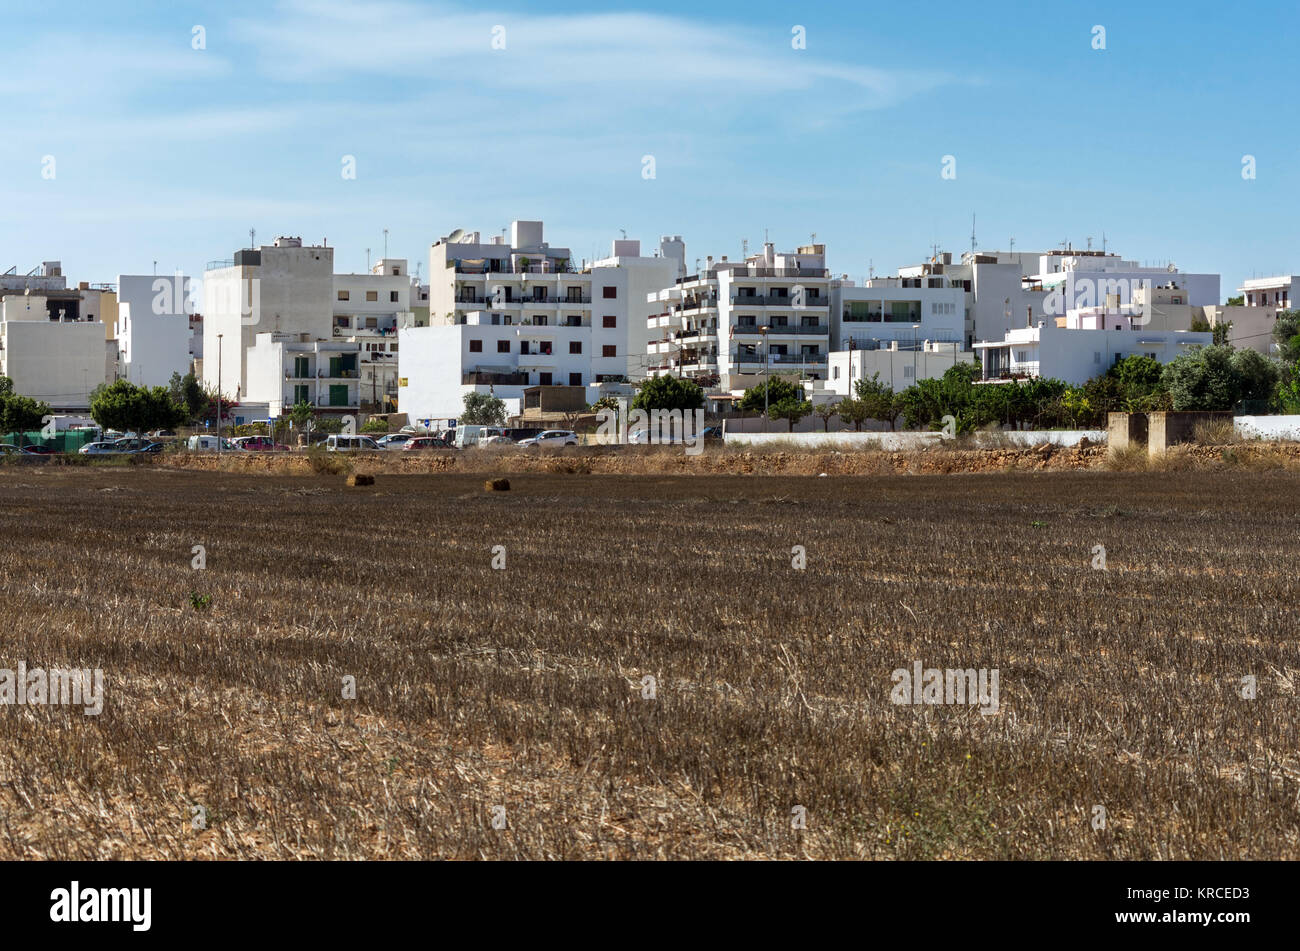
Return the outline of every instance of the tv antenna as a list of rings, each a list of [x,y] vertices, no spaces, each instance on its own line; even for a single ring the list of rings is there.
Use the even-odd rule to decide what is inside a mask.
[[[255,237],[255,233],[256,233],[254,228],[250,228],[249,232],[250,238],[250,249],[256,249]]]
[[[388,241],[389,229],[385,228],[383,229],[384,243],[384,258],[386,259],[388,256]]]
[[[976,217],[974,213],[972,215],[971,249],[972,253],[976,250],[977,245],[976,238]]]

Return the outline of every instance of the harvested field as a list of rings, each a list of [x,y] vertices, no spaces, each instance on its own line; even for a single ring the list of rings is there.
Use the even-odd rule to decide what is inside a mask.
[[[344,476],[231,473],[156,467],[0,466],[0,666],[103,668],[106,700],[98,717],[69,706],[0,706],[0,858],[1126,858],[1294,858],[1300,855],[1300,651],[1294,583],[1300,483],[1289,469],[1009,472],[952,476],[694,476],[551,473],[498,465],[511,491],[484,492],[484,473],[376,474],[375,485],[347,488]],[[919,661],[927,667],[998,670],[999,711],[987,717],[968,705],[893,705],[891,673]],[[1242,698],[1245,676],[1256,677],[1256,698]],[[1107,570],[1092,567],[1103,545]]]

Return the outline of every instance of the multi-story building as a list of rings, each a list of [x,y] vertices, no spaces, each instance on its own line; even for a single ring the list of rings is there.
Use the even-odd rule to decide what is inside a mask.
[[[238,400],[248,395],[247,354],[259,333],[283,334],[317,340],[332,340],[333,290],[333,247],[303,245],[301,238],[278,237],[271,246],[238,250],[231,260],[209,262],[204,276],[203,385],[216,389],[219,377],[223,393]]]
[[[87,409],[94,389],[107,380],[106,343],[102,324],[76,315],[76,309],[65,306],[67,298],[60,298],[53,302],[44,294],[30,292],[5,294],[0,300],[0,375],[11,378],[15,392],[46,403],[58,410]]]
[[[1035,326],[1011,329],[1000,341],[982,342],[975,345],[981,363],[983,380],[987,382],[1009,381],[1018,378],[1054,378],[1073,384],[1081,384],[1104,373],[1118,361],[1132,355],[1144,355],[1165,364],[1193,348],[1213,344],[1213,332],[1150,329],[1139,314],[1110,312],[1097,314],[1093,309],[1077,309],[1058,319],[1040,319]]]
[[[147,386],[166,386],[174,373],[185,374],[191,366],[190,343],[190,326],[187,304],[189,296],[189,278],[182,274],[171,276],[119,275],[117,282],[117,330],[116,335],[120,376],[133,384]]]
[[[811,380],[825,380],[832,331],[830,274],[825,267],[825,245],[807,245],[793,252],[778,253],[769,242],[760,253],[738,262],[706,260],[706,267],[698,274],[684,276],[649,297],[659,307],[646,322],[654,338],[647,344],[650,376],[668,374],[692,377],[703,384],[731,391],[747,389],[770,375],[792,375]]]
[[[625,385],[629,372],[629,286],[638,270],[629,266],[576,267],[568,248],[552,247],[544,240],[542,221],[514,221],[507,241],[504,235],[485,242],[478,233],[456,232],[432,245],[430,256],[429,326],[419,326],[412,315],[399,331],[400,361],[399,406],[412,419],[458,419],[467,392],[490,393],[505,400],[510,411],[518,413],[524,387],[553,385],[584,386],[593,402],[602,393]]]
[[[680,235],[662,236],[655,255],[641,256],[639,240],[614,239],[611,256],[595,261],[591,266],[593,273],[601,273],[607,269],[619,269],[627,273],[626,318],[620,325],[625,332],[617,342],[619,352],[625,354],[626,374],[630,380],[639,380],[647,376],[648,345],[653,335],[647,319],[659,310],[657,303],[650,300],[651,294],[671,285],[685,274],[685,245]]]
[[[270,418],[282,418],[297,404],[305,402],[321,413],[343,415],[358,413],[361,405],[361,360],[358,343],[351,341],[313,338],[308,334],[268,333],[258,333],[247,355],[248,402],[265,405]]]
[[[418,300],[422,289],[410,279],[406,259],[384,258],[376,263],[369,274],[334,274],[333,337],[359,344],[360,362],[360,409],[365,412],[388,412],[396,409],[398,393],[398,327],[413,323],[412,298]]]

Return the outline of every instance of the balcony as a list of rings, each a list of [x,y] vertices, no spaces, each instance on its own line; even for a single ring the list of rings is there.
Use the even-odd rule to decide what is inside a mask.
[[[462,385],[528,386],[528,374],[517,372],[496,372],[470,371],[462,374]]]
[[[830,328],[828,324],[799,325],[781,325],[777,324],[767,325],[757,325],[742,324],[732,327],[732,335],[762,335],[765,331],[768,336],[793,335],[807,335],[828,336]]]
[[[777,307],[798,309],[805,308],[825,308],[829,306],[829,299],[819,296],[805,295],[801,304],[796,302],[797,298],[792,295],[759,295],[734,295],[730,296],[730,302],[733,307]]]
[[[823,365],[827,363],[827,354],[789,354],[773,353],[768,356],[768,365]],[[752,364],[763,365],[765,361],[763,354],[748,354],[740,353],[731,357],[732,362],[739,364]]]

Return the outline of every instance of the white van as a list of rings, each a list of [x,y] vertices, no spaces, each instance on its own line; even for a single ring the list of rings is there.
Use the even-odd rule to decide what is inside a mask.
[[[189,451],[215,451],[218,446],[218,436],[202,434],[190,436],[186,444]],[[238,452],[244,451],[228,439],[221,438],[221,451]]]
[[[478,445],[481,439],[491,436],[497,436],[504,435],[504,428],[496,426],[476,425],[463,425],[456,428],[454,439],[455,448],[463,449]]]
[[[356,435],[342,435],[337,434],[328,436],[325,442],[326,451],[335,452],[364,451],[372,450],[379,451],[380,447],[371,437]]]

